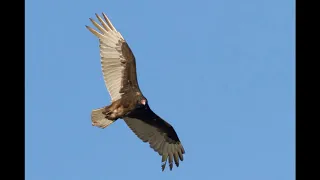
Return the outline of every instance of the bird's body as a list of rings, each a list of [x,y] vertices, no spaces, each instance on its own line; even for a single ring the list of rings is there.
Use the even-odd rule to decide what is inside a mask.
[[[122,36],[115,28],[105,14],[103,15],[105,22],[100,16],[96,15],[102,26],[100,25],[90,18],[91,22],[99,29],[99,32],[87,26],[87,27],[93,34],[99,38],[101,62],[104,79],[111,98],[111,104],[108,106],[93,110],[91,114],[92,125],[102,128],[105,128],[114,122],[119,119],[123,119],[132,131],[143,141],[149,143],[151,148],[152,148],[162,156],[162,170],[164,170],[167,160],[169,161],[170,170],[173,168],[173,160],[178,168],[179,164],[179,160],[183,161],[184,149],[175,131],[172,126],[153,112],[150,108],[147,99],[143,95],[139,87],[137,79],[135,58],[129,46]]]

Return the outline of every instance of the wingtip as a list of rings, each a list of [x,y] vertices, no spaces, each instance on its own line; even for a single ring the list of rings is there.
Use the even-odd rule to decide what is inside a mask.
[[[96,13],[95,14],[95,15],[98,19],[100,16]]]
[[[102,14],[105,18],[106,17],[108,16],[106,14],[102,12]]]
[[[169,164],[170,170],[171,172],[173,168],[173,163],[171,163]]]
[[[165,167],[165,165],[162,165],[161,167],[162,169],[162,173],[164,171]]]

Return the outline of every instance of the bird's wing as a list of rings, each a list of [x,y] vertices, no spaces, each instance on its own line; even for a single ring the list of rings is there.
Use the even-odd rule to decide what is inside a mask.
[[[90,27],[86,26],[93,34],[99,38],[100,46],[100,51],[102,70],[105,83],[111,97],[112,102],[120,99],[123,93],[126,93],[127,90],[132,90],[132,88],[138,88],[139,90],[136,74],[136,67],[135,58],[130,48],[127,43],[122,36],[116,29],[106,15],[103,13],[104,21],[100,16],[96,15],[101,24],[100,25],[92,19],[90,19],[93,24],[100,32],[97,31]]]
[[[162,155],[162,172],[165,168],[168,159],[170,169],[171,171],[173,167],[173,159],[177,167],[179,166],[179,159],[183,162],[183,155],[185,152],[183,147],[173,127],[168,123],[164,120],[158,116],[149,108],[147,109],[133,111],[129,116],[123,118],[126,123],[133,132],[144,142],[148,142],[151,148],[158,152],[161,157]]]

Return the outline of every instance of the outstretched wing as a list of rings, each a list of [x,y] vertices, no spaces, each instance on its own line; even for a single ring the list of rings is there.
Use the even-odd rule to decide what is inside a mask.
[[[95,36],[99,38],[100,46],[100,51],[102,70],[105,83],[111,97],[112,102],[120,99],[122,95],[133,88],[139,89],[137,79],[135,58],[130,48],[127,43],[122,36],[116,29],[106,15],[103,13],[104,21],[100,16],[96,15],[101,24],[100,25],[92,19],[90,19],[93,24],[100,32],[95,30],[90,27],[86,26]]]
[[[179,159],[183,162],[183,155],[185,152],[183,147],[173,127],[168,123],[157,115],[148,107],[145,109],[138,109],[130,113],[127,117],[123,118],[126,123],[133,132],[144,142],[148,142],[152,148],[162,156],[162,172],[165,168],[167,160],[169,161],[170,171],[173,167],[173,159],[177,167],[179,166]]]

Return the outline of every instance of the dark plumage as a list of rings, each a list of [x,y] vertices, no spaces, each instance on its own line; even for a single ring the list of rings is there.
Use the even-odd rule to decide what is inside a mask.
[[[179,160],[183,161],[183,155],[185,152],[176,132],[172,126],[153,112],[150,108],[146,97],[144,97],[139,87],[137,79],[135,58],[129,46],[122,36],[115,28],[105,14],[103,14],[104,20],[100,17],[96,15],[102,26],[100,25],[90,18],[91,22],[98,28],[100,32],[95,30],[90,27],[86,26],[93,34],[99,38],[102,70],[105,82],[112,101],[110,105],[92,111],[91,117],[92,125],[102,128],[107,127],[118,119],[123,119],[132,131],[144,142],[148,142],[152,148],[162,156],[162,172],[165,168],[168,159],[170,170],[173,168],[173,163],[174,161],[177,167],[179,166]]]

